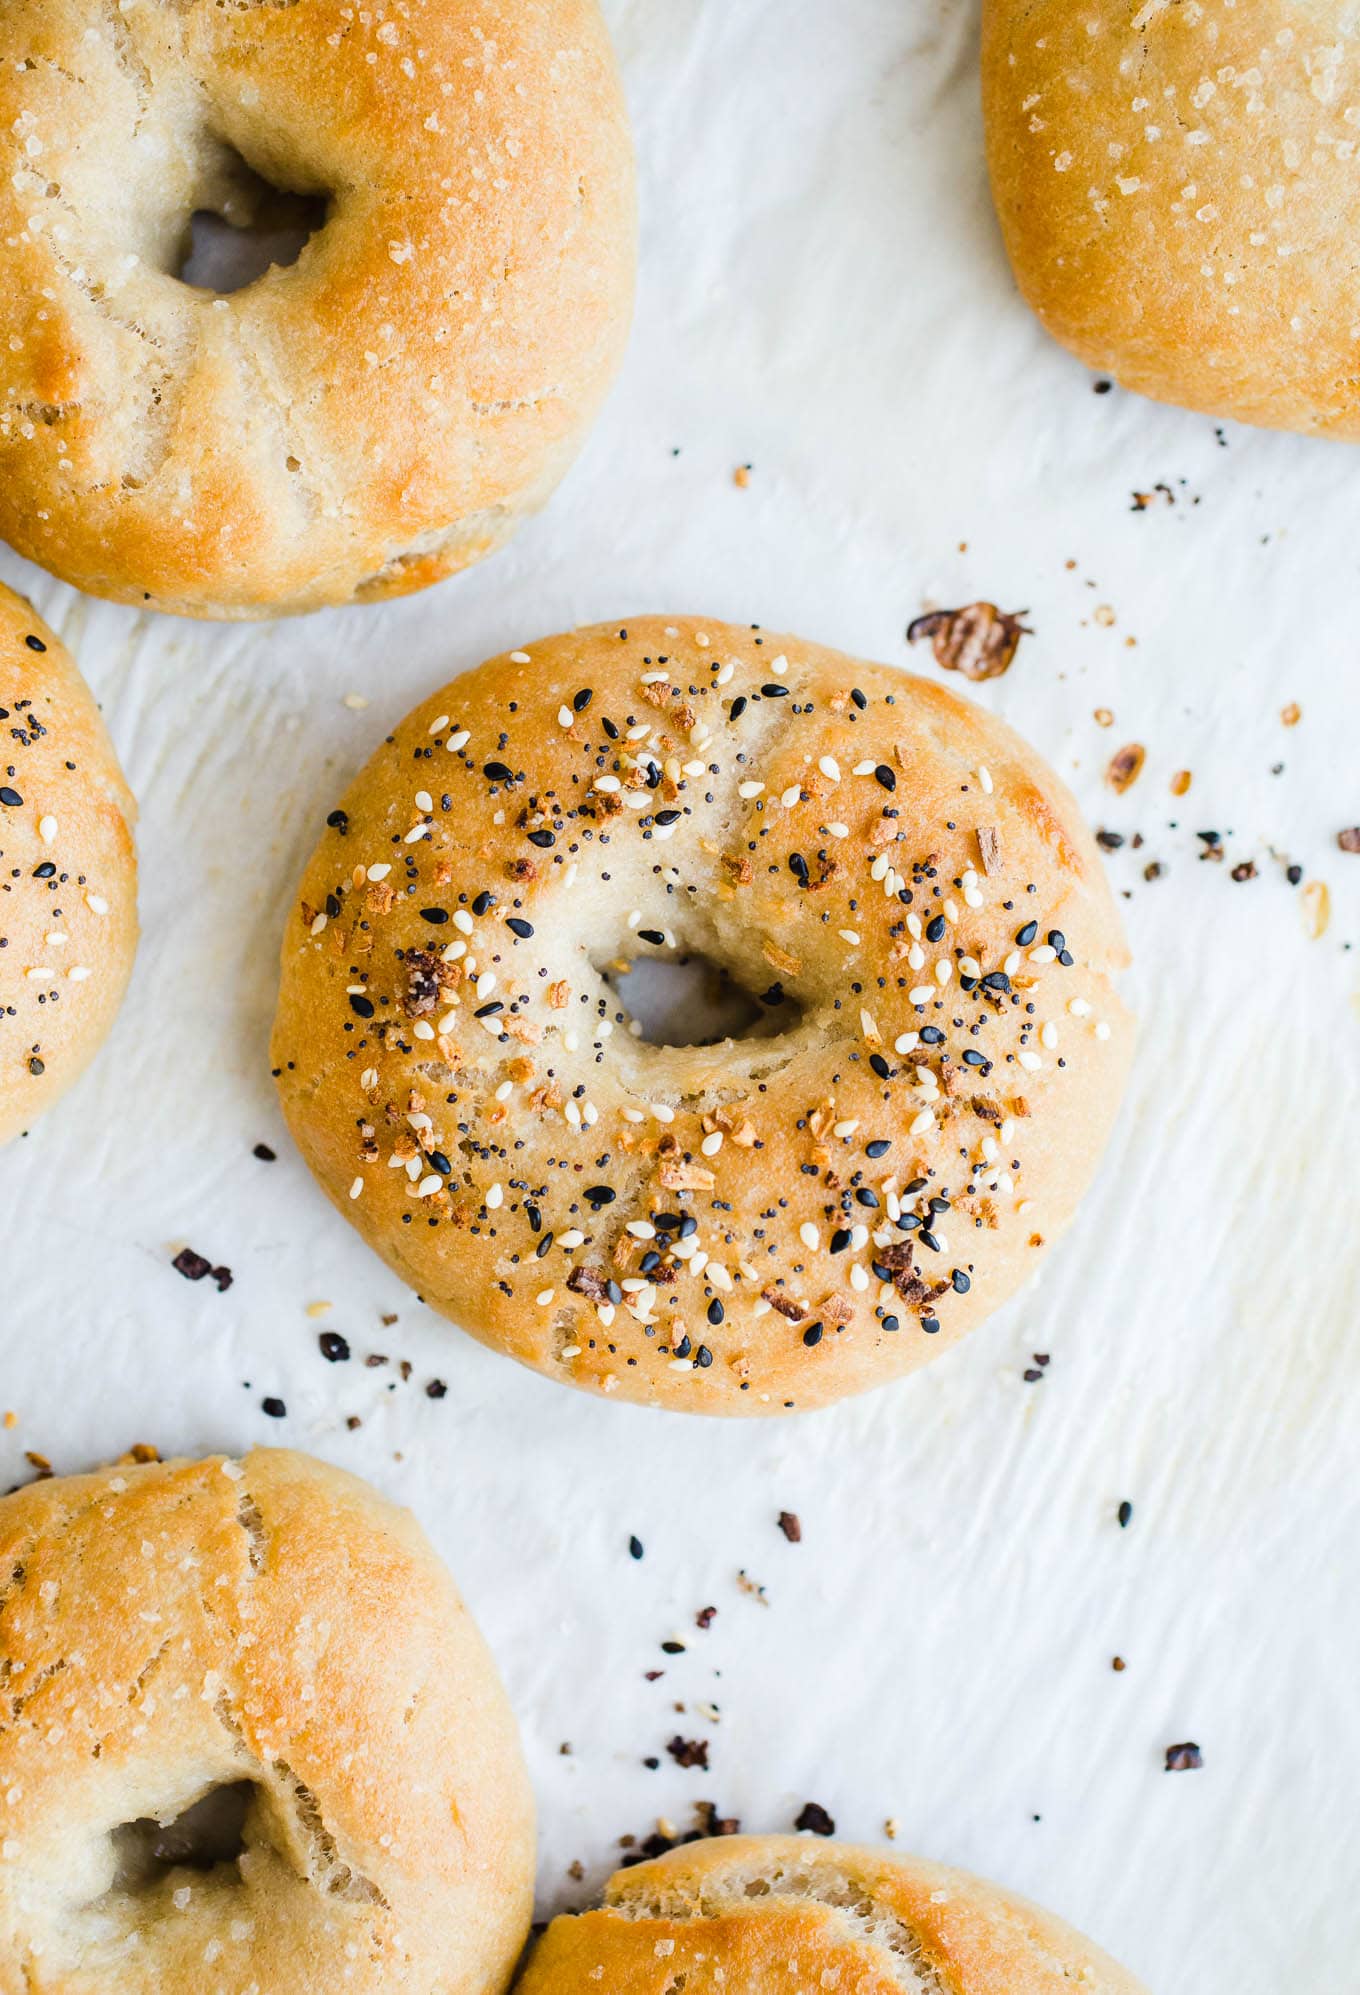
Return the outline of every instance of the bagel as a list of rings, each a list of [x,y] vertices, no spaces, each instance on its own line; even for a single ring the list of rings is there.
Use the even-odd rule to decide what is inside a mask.
[[[419,589],[493,551],[549,494],[571,461],[620,358],[631,305],[635,225],[631,150],[618,75],[596,0],[416,0],[368,10],[341,0],[106,5],[102,0],[8,0],[0,10],[0,534],[27,556],[91,593],[195,616],[245,618],[382,598]],[[325,204],[325,221],[296,261],[225,297],[178,280],[193,210],[239,222],[269,218],[271,188]]]
[[[608,1883],[603,1909],[554,1919],[529,1959],[515,1995],[588,1995],[625,1989],[633,1995],[777,1995],[806,1995],[829,1988],[841,1995],[898,1995],[905,1988],[935,1995],[1071,1995],[1146,1995],[1130,1975],[1064,1922],[990,1883],[919,1859],[788,1836],[721,1838],[682,1847],[657,1860],[621,1871]]]
[[[0,586],[0,1020],[0,1144],[27,1128],[86,1067],[111,1027],[129,980],[137,938],[134,805],[92,695],[64,646],[24,599]]]
[[[424,1299],[484,1341],[555,1378],[627,1399],[709,1413],[773,1413],[816,1406],[909,1371],[993,1310],[1027,1276],[1071,1216],[1112,1124],[1130,1050],[1131,1026],[1110,981],[1126,952],[1095,848],[1063,786],[1006,726],[929,682],[759,630],[651,618],[554,637],[486,664],[425,701],[390,735],[329,816],[287,921],[273,1056],[286,1119],[330,1199]],[[735,1042],[667,1047],[641,1044],[604,972],[689,952],[718,964],[749,994],[762,1024]]]
[[[513,1720],[483,1641],[414,1520],[353,1477],[287,1451],[256,1451],[244,1458],[129,1466],[31,1485],[0,1504],[0,1984],[34,1995],[168,1995],[256,1988],[270,1995],[490,1994],[506,1985],[529,1927],[533,1864],[531,1803]]]
[[[1360,47],[1354,18],[1334,5],[1310,12],[1286,0],[985,0],[983,85],[992,184],[1009,256],[1021,291],[1049,332],[1088,364],[1144,395],[1248,423],[1360,439],[1360,382],[1356,368],[1360,291],[1345,244],[1360,234],[1353,154],[1360,117]]]

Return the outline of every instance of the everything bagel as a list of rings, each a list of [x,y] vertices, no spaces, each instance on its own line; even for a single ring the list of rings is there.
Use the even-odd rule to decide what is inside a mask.
[[[799,1995],[830,1988],[842,1995],[897,1995],[907,1989],[938,1995],[1146,1995],[1130,1975],[1062,1920],[981,1879],[919,1859],[788,1835],[703,1841],[615,1875],[600,1909],[555,1919],[532,1954],[516,1995],[592,1995],[626,1990],[633,1995]]]
[[[504,541],[563,475],[615,369],[628,325],[634,261],[633,165],[618,76],[595,0],[416,0],[370,11],[338,0],[110,5],[98,0],[9,0],[0,11],[0,533],[24,554],[94,594],[199,616],[251,617],[408,593],[472,563]],[[225,297],[178,280],[193,210],[247,223],[272,188],[324,204],[325,220],[296,261]]]
[[[486,1648],[415,1521],[351,1476],[289,1452],[257,1451],[243,1459],[150,1464],[40,1482],[0,1501],[0,1986],[31,1995],[205,1995],[256,1988],[263,1995],[499,1995],[529,1929],[533,1863],[532,1808],[512,1718]]]
[[[0,586],[0,1041],[0,1144],[24,1130],[85,1070],[113,1023],[129,980],[137,938],[137,881],[133,831],[136,809],[93,697],[66,648],[23,598]]]
[[[912,1369],[970,1328],[1016,1289],[1068,1221],[1100,1155],[1122,1089],[1132,1030],[1110,980],[1126,953],[1095,849],[1062,785],[1008,728],[933,684],[786,637],[687,620],[647,619],[555,637],[488,663],[421,704],[388,739],[331,814],[289,917],[273,1052],[285,1113],[306,1159],[336,1206],[426,1300],[487,1343],[558,1379],[630,1399],[713,1413],[771,1413],[819,1405]],[[625,991],[631,962],[703,955],[753,995],[760,1022],[746,1037],[715,1045],[648,1046],[631,1033]]]

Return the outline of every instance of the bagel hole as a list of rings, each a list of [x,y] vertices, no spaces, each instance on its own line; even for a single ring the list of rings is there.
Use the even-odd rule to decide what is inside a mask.
[[[116,1859],[114,1889],[130,1893],[147,1893],[173,1870],[188,1869],[202,1873],[233,1868],[245,1850],[245,1825],[257,1789],[251,1781],[243,1781],[215,1786],[169,1822],[146,1817],[121,1825],[111,1833]]]
[[[737,981],[725,966],[701,953],[639,957],[624,970],[616,959],[597,966],[606,984],[626,1008],[635,1038],[641,1043],[666,1048],[705,1047],[731,1040],[744,1041],[771,1037],[786,1032],[800,1017],[800,1007],[772,984],[765,998],[752,992]]]
[[[170,274],[190,287],[224,297],[245,289],[274,268],[290,268],[329,219],[330,203],[327,195],[281,188],[260,174],[227,142],[214,142],[211,160],[197,191],[196,203],[180,230],[180,254]]]

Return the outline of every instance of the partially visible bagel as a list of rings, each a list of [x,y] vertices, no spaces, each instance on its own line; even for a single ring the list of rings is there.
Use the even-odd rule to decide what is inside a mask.
[[[284,1110],[303,1153],[332,1201],[424,1299],[492,1346],[572,1385],[690,1411],[761,1414],[813,1407],[906,1373],[980,1321],[1024,1280],[1071,1217],[1101,1153],[1121,1092],[1133,1035],[1112,980],[1126,952],[1096,847],[1059,780],[1007,727],[933,683],[791,638],[691,619],[646,618],[545,639],[452,682],[401,722],[330,814],[289,915],[273,1050]],[[629,1032],[628,966],[690,952],[711,958],[760,1001],[751,1035],[715,1045],[644,1045]]]
[[[1350,7],[1283,0],[985,0],[982,61],[988,154],[997,210],[1018,286],[1048,331],[1087,363],[1147,396],[1247,422],[1360,441],[1360,282],[1356,276],[1360,225],[1355,156],[1360,129],[1360,23]]]
[[[1063,1921],[990,1883],[920,1859],[799,1837],[730,1837],[681,1847],[660,1859],[615,1874],[600,1910],[554,1919],[530,1958],[515,1995],[710,1995],[903,1995],[1146,1995],[1134,1978]]]
[[[0,1988],[16,1995],[211,1995],[255,1989],[262,1995],[494,1995],[508,1982],[529,1926],[533,1866],[532,1808],[513,1721],[488,1651],[415,1521],[353,1477],[291,1452],[254,1451],[248,1457],[121,1467],[35,1484],[0,1501]]]
[[[631,147],[619,79],[597,0],[415,0],[367,9],[344,0],[190,0],[114,5],[101,0],[6,0],[0,11],[0,534],[26,555],[91,593],[197,616],[243,618],[372,600],[421,588],[493,551],[550,493],[574,456],[621,357],[631,308],[635,225]],[[326,220],[297,260],[224,297],[177,279],[193,209],[244,223],[265,199],[255,176],[288,193],[326,201]]]
[[[0,586],[0,1144],[24,1130],[76,1079],[101,1045],[120,1006],[130,973],[137,940],[135,807],[92,695],[65,647],[23,598]]]

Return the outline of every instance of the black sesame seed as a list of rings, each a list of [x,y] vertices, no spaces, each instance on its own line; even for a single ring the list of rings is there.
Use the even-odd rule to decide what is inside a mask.
[[[22,806],[24,800],[21,794],[9,786],[2,786],[0,790],[0,804],[10,807],[17,807]]]
[[[615,1200],[617,1195],[615,1190],[611,1187],[603,1185],[598,1185],[586,1188],[585,1195],[586,1199],[596,1208],[612,1204]]]
[[[932,1316],[925,1316],[920,1319],[920,1326],[923,1332],[928,1335],[933,1335],[938,1333],[940,1329],[940,1324],[938,1319]]]
[[[1121,1528],[1127,1528],[1133,1517],[1133,1506],[1130,1501],[1124,1500],[1118,1505],[1117,1520]]]
[[[445,925],[450,918],[446,909],[431,906],[420,910],[421,919],[432,925]]]
[[[473,1015],[475,1019],[498,1016],[504,1009],[503,1001],[493,1000],[485,1005],[475,1010]]]
[[[813,1348],[820,1342],[823,1334],[823,1324],[819,1321],[807,1327],[802,1334],[802,1343],[809,1348]]]
[[[351,993],[349,997],[350,1007],[360,1018],[371,1019],[376,1011],[374,1005],[370,999],[359,994]]]
[[[1031,920],[1022,927],[1015,935],[1015,943],[1021,947],[1026,947],[1033,943],[1037,934],[1037,921]]]
[[[878,1053],[870,1054],[869,1062],[871,1069],[877,1077],[886,1080],[890,1078],[891,1072],[888,1062],[884,1056]]]
[[[747,696],[738,696],[732,701],[729,711],[729,720],[736,721],[746,709],[748,704]]]
[[[964,1063],[974,1067],[980,1067],[987,1064],[986,1056],[975,1049],[964,1050],[962,1057]]]
[[[927,925],[925,931],[925,939],[932,943],[936,943],[943,939],[946,931],[946,923],[943,915],[937,915]]]
[[[945,1043],[945,1035],[939,1028],[931,1026],[922,1027],[920,1037],[923,1043],[932,1045]]]
[[[262,1410],[269,1418],[278,1419],[286,1417],[286,1405],[282,1399],[272,1396],[263,1398],[261,1404]]]
[[[915,1195],[926,1188],[928,1180],[922,1177],[917,1177],[906,1183],[905,1192],[909,1195]]]
[[[807,886],[809,875],[806,860],[800,853],[794,852],[789,855],[788,861],[789,869],[802,886]]]
[[[701,1344],[695,1353],[694,1362],[698,1368],[705,1369],[711,1366],[713,1361],[713,1354],[707,1346]]]
[[[502,762],[494,760],[483,765],[483,773],[491,782],[510,782],[514,780],[512,771]]]
[[[787,697],[789,689],[782,685],[772,683],[761,686],[760,690],[763,697],[770,698],[780,698]]]
[[[662,931],[650,930],[638,930],[639,940],[655,946],[662,946],[665,942],[665,936]]]
[[[891,1147],[891,1139],[876,1139],[865,1145],[865,1155],[876,1160],[886,1154]]]
[[[329,813],[326,819],[327,826],[338,831],[343,834],[348,831],[349,821],[347,813],[341,809],[336,809]]]
[[[859,1187],[855,1193],[856,1201],[862,1206],[874,1209],[878,1209],[880,1202],[877,1194],[871,1187]]]
[[[330,1363],[347,1362],[351,1355],[351,1348],[347,1340],[336,1331],[324,1331],[319,1336],[319,1347],[324,1358]]]
[[[532,831],[528,834],[528,841],[539,849],[548,849],[554,846],[556,842],[555,834],[551,830],[540,829]]]
[[[940,1252],[940,1244],[934,1233],[922,1226],[918,1236],[922,1244],[933,1251]]]
[[[1049,945],[1057,952],[1062,953],[1066,948],[1066,942],[1064,932],[1057,930],[1053,930],[1048,933],[1047,940]]]
[[[53,861],[44,862],[34,869],[33,877],[42,880],[46,880],[54,877],[56,873],[56,867]]]
[[[585,711],[593,698],[593,688],[582,688],[574,695],[572,703],[574,711],[578,713]]]
[[[890,792],[895,791],[897,784],[896,774],[888,765],[880,764],[874,770],[875,778],[884,789]]]
[[[34,634],[27,634],[25,640],[27,647],[36,653],[46,653],[47,647],[44,642]]]
[[[832,1233],[829,1244],[829,1250],[831,1254],[836,1255],[845,1251],[850,1245],[852,1236],[850,1230],[839,1228]]]
[[[629,1537],[628,1545],[629,1555],[634,1561],[640,1561],[644,1555],[644,1548],[642,1543],[635,1534]]]
[[[452,1165],[449,1159],[443,1152],[436,1150],[429,1153],[428,1161],[432,1170],[446,1177],[452,1173]]]
[[[962,1270],[957,1268],[952,1271],[951,1278],[952,1285],[956,1293],[963,1294],[968,1293],[971,1287],[970,1277]]]
[[[507,918],[506,926],[519,938],[527,940],[533,936],[534,932],[532,924],[522,918],[512,917]]]
[[[546,1257],[554,1243],[554,1236],[553,1232],[548,1232],[538,1240],[535,1250],[535,1257],[540,1260]]]
[[[658,826],[669,826],[679,821],[681,814],[679,810],[668,808],[656,813],[655,820]]]
[[[850,696],[852,701],[856,707],[862,711],[867,709],[867,699],[864,693],[858,688],[852,688]]]
[[[691,1355],[693,1347],[689,1335],[684,1333],[674,1348],[674,1357],[681,1359],[687,1358]]]
[[[472,904],[472,913],[478,917],[485,915],[494,904],[494,897],[489,890],[484,890],[477,895]]]
[[[725,1313],[722,1302],[715,1297],[709,1304],[706,1314],[708,1322],[715,1327],[724,1321]]]

